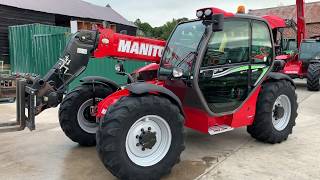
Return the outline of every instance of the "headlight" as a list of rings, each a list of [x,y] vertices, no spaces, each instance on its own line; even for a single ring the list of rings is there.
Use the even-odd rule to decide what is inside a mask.
[[[204,13],[206,15],[204,16],[208,16],[212,15],[212,10],[210,9],[206,9]]]
[[[122,64],[119,63],[115,65],[115,71],[120,72],[122,71]]]
[[[103,44],[108,45],[110,43],[109,39],[105,38],[103,38],[102,41]]]
[[[201,10],[197,11],[196,15],[198,18],[202,18],[204,14],[205,13]]]
[[[173,70],[172,74],[174,78],[179,78],[183,76],[183,69],[179,68],[173,68]]]

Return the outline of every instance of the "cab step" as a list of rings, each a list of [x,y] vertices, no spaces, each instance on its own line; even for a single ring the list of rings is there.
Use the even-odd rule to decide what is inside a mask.
[[[231,131],[235,128],[233,128],[227,125],[214,125],[216,126],[209,127],[208,131],[210,135],[214,135],[230,131]]]

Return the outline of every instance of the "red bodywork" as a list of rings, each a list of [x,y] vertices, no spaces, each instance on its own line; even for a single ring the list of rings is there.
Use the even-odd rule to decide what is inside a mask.
[[[255,116],[256,109],[256,105],[259,93],[261,89],[260,85],[253,93],[245,103],[234,113],[224,115],[216,116],[211,116],[206,112],[195,108],[183,106],[183,110],[185,115],[185,125],[188,127],[203,133],[208,133],[209,127],[217,126],[222,125],[227,125],[233,128],[237,128],[247,126],[252,124],[254,120]],[[109,96],[98,104],[98,109],[97,118],[102,118],[106,113],[109,107],[118,101],[121,97],[130,96],[130,92],[126,89],[118,91],[113,94]],[[151,81],[150,83],[165,87],[167,86],[161,81]],[[157,94],[157,92],[148,92],[152,94]],[[183,99],[180,100],[183,101]]]
[[[106,114],[108,107],[109,107],[115,103],[122,97],[129,96],[130,94],[130,92],[126,89],[122,90],[119,90],[107,97],[98,104],[98,107],[96,116],[97,118],[101,118]]]
[[[305,13],[305,5],[304,0],[296,0],[297,16],[297,43],[298,49],[300,49],[300,45],[303,39],[305,39],[307,35],[306,34],[306,30]]]
[[[158,71],[159,67],[160,67],[159,64],[155,63],[151,63],[151,64],[145,66],[138,69],[133,72],[134,73],[139,73],[147,71]]]
[[[100,36],[98,46],[93,55],[98,58],[109,57],[129,59],[133,59],[148,62],[159,63],[166,43],[165,41],[133,36],[126,35],[115,33],[110,29],[100,29]]]
[[[110,30],[100,30],[100,40],[98,48],[95,52],[95,57],[101,57],[110,56],[114,57],[134,59],[151,62],[155,62],[139,69],[133,72],[137,74],[148,71],[158,71],[160,58],[162,54],[158,52],[154,53],[153,51],[146,55],[137,50],[137,47],[132,48],[132,46],[140,46],[143,44],[150,44],[150,46],[159,46],[164,47],[166,42],[162,41],[154,40],[144,38],[134,37],[114,33]],[[254,120],[256,109],[256,102],[261,88],[260,85],[244,103],[242,106],[233,113],[222,115],[211,116],[206,112],[192,107],[184,106],[183,109],[185,117],[185,126],[204,133],[208,133],[210,127],[222,125],[226,125],[235,128],[251,125]],[[130,92],[125,88],[114,93],[103,100],[98,105],[97,118],[100,119],[104,117],[109,107],[113,105],[122,97],[130,96]],[[155,79],[146,82],[167,88],[174,92],[180,99],[182,103],[185,96],[185,86],[181,86],[181,89],[178,85],[179,82],[172,82],[176,85],[174,90],[167,82],[157,80]],[[225,17],[231,17],[235,15],[217,8],[212,8],[213,14],[224,14]],[[129,41],[132,43],[125,45],[125,52],[123,52],[124,45],[119,42],[122,41]],[[151,94],[158,95],[158,92],[148,92]],[[134,41],[136,45],[132,45]],[[108,41],[104,40],[108,38]]]
[[[250,125],[253,123],[255,116],[256,108],[256,104],[259,93],[262,87],[258,87],[255,91],[249,98],[234,114],[230,114],[218,116],[210,116],[208,113],[198,109],[190,107],[184,107],[184,111],[186,116],[186,120],[185,125],[188,127],[204,133],[208,133],[208,128],[217,125],[227,125],[233,128],[237,128]]]
[[[289,75],[292,77],[297,77],[302,78],[306,77],[306,71],[303,67],[303,62],[298,60],[290,60],[292,61],[287,61],[284,68],[283,67],[282,73]],[[293,58],[296,59],[298,58]]]
[[[277,16],[271,15],[265,15],[267,16],[262,16],[263,19],[264,17],[265,21],[266,19],[272,29],[281,28],[285,28],[286,26],[285,20],[282,18]]]

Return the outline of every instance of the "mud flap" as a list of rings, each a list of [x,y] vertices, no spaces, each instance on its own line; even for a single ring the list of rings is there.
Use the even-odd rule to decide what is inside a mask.
[[[25,79],[18,79],[17,82],[16,91],[17,95],[16,104],[16,122],[0,123],[0,133],[3,133],[17,131],[21,131],[25,129],[26,127],[30,129],[31,131],[36,129],[35,128],[35,124],[36,104],[36,97],[37,91],[33,89],[28,86]],[[27,110],[27,116],[26,113],[26,108]]]

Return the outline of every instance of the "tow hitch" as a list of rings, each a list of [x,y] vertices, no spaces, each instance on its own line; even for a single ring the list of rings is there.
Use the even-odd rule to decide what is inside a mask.
[[[26,127],[30,129],[31,131],[36,129],[35,128],[35,124],[36,104],[36,100],[37,90],[35,90],[28,86],[25,79],[17,79],[16,90],[17,95],[16,102],[16,121],[14,122],[1,123],[0,126],[0,133],[10,132],[17,131],[21,131],[25,129]]]

